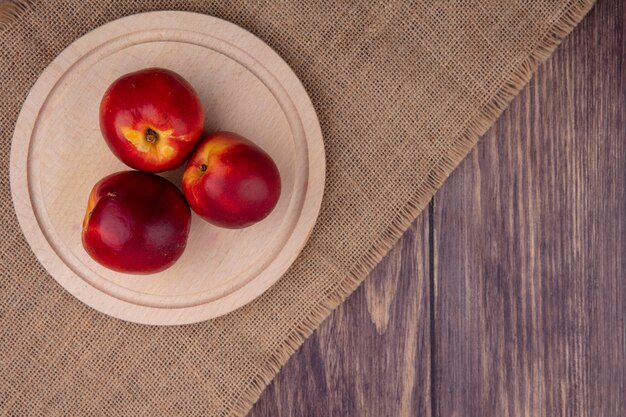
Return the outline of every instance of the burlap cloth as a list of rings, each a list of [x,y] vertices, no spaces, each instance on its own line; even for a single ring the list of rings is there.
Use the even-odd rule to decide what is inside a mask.
[[[592,6],[593,0],[477,0],[392,2],[304,1],[277,2],[271,1],[194,2],[176,1],[80,1],[48,0],[0,8],[4,15],[0,24],[0,272],[0,415],[224,416],[245,414],[288,357],[331,311],[354,290],[427,203],[435,191],[546,57]],[[308,90],[319,116],[326,144],[328,176],[321,215],[308,245],[288,273],[262,297],[229,315],[199,324],[174,327],[156,327],[127,323],[98,313],[69,295],[36,261],[18,226],[10,196],[8,167],[11,137],[16,117],[30,88],[47,64],[73,40],[105,22],[130,14],[157,9],[180,9],[210,14],[235,23],[253,32],[276,50],[296,72]]]

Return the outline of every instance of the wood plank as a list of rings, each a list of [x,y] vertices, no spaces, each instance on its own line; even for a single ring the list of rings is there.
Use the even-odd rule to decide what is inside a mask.
[[[250,412],[249,417],[351,416],[430,416],[430,321],[428,249],[428,213],[424,212],[360,287],[335,311],[289,360]]]
[[[626,416],[626,145],[624,44],[624,2],[602,0],[592,11],[530,83],[436,195],[434,212],[435,238],[435,407],[437,416]]]

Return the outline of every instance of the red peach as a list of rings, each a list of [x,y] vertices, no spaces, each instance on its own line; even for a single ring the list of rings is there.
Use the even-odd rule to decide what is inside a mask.
[[[132,168],[150,172],[160,172],[173,169],[182,165],[193,149],[201,135],[204,121],[204,112],[197,94],[189,83],[179,75],[167,69],[149,68],[122,76],[112,83],[103,96],[100,106],[100,129],[110,149],[119,159]]]
[[[183,191],[192,209],[210,223],[227,228],[242,228],[264,219],[276,207],[281,191],[281,181],[279,172],[274,162],[268,154],[246,138],[230,132],[218,132],[210,135],[201,141],[189,161],[183,175]]]
[[[93,188],[90,194],[82,229],[82,243],[88,254],[96,261],[106,267],[121,272],[143,274],[159,272],[174,264],[184,251],[190,227],[191,212],[181,192],[169,181],[154,174],[135,171],[126,171],[110,175],[100,180]]]

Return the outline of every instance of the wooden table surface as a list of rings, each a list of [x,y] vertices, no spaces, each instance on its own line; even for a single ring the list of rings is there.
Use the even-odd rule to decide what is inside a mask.
[[[250,417],[401,416],[462,417],[555,416],[626,417],[626,125],[625,6],[623,0],[601,0],[557,50],[433,198],[429,206],[360,288],[322,324],[285,366],[251,411]]]

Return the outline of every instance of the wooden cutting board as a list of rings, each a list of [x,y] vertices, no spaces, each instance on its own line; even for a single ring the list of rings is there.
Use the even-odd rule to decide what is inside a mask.
[[[75,41],[50,64],[35,84],[25,102],[16,125],[11,152],[11,189],[16,212],[23,231],[36,256],[53,278],[81,301],[102,312],[118,318],[139,323],[165,325],[193,323],[228,313],[258,297],[281,277],[302,250],[315,223],[321,205],[325,175],[325,159],[321,130],[311,101],[296,75],[272,49],[253,35],[238,26],[213,17],[185,12],[153,12],[128,17],[106,24]],[[205,108],[205,131],[229,130],[247,137],[265,149],[278,164],[284,188],[276,208],[265,220],[243,230],[226,230],[208,224],[194,214],[186,251],[174,266],[163,272],[151,275],[129,275],[108,270],[93,261],[81,246],[81,224],[91,187],[102,177],[128,168],[109,151],[99,131],[98,116],[99,101],[109,84],[121,75],[147,67],[162,67],[176,71],[189,81],[199,94]],[[162,174],[180,187],[182,169]]]

